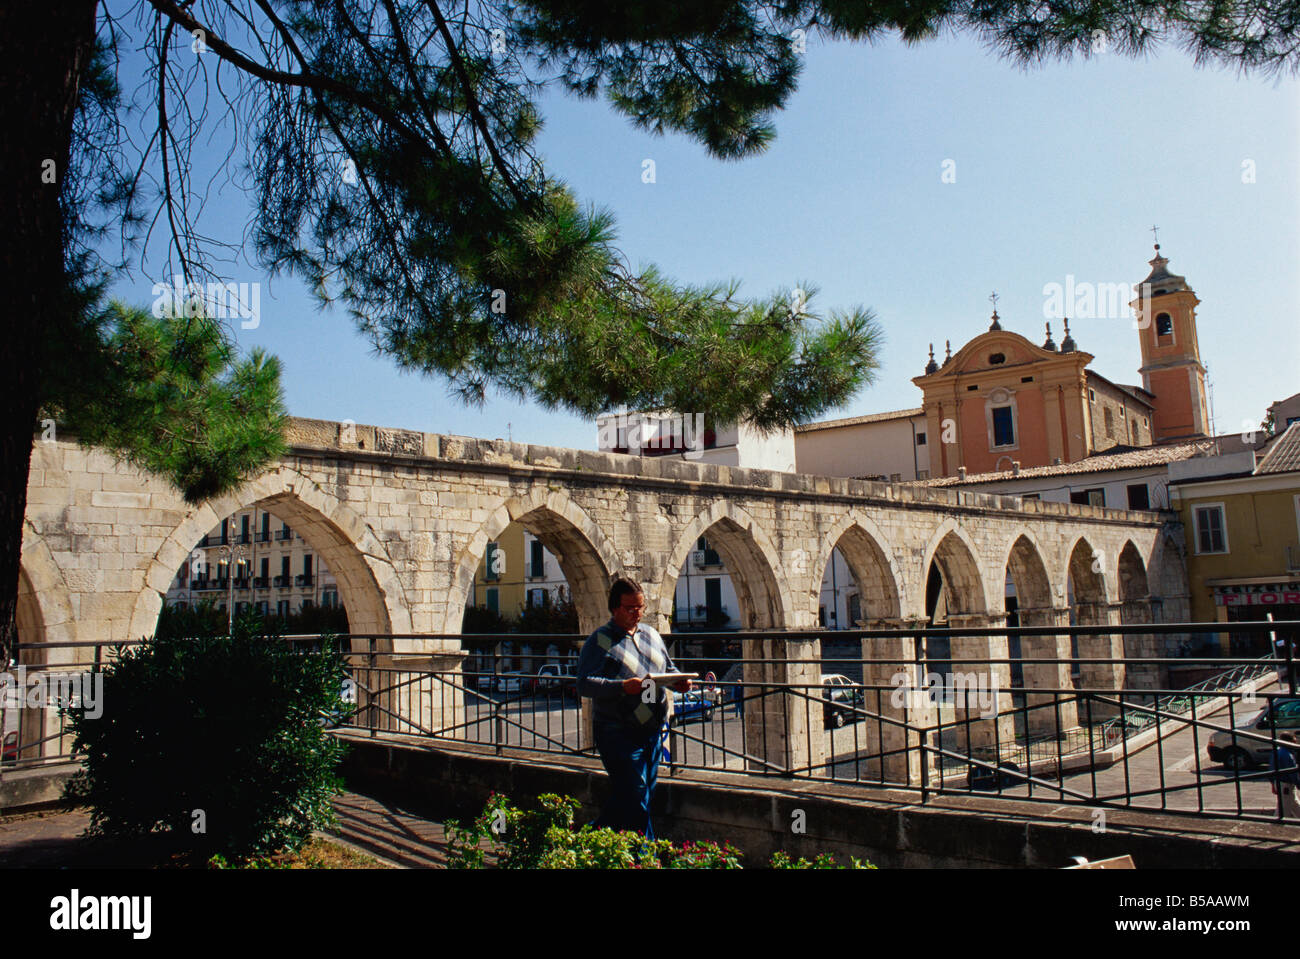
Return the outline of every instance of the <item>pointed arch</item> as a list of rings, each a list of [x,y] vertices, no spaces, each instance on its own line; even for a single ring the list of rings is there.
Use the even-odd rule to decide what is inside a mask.
[[[1010,547],[1003,567],[1010,575],[1015,586],[1018,604],[1022,608],[1044,609],[1050,607],[1053,599],[1051,581],[1043,555],[1031,531],[1025,530],[1018,535]]]
[[[948,594],[949,612],[957,614],[974,614],[987,612],[989,605],[985,585],[976,557],[978,553],[972,540],[959,525],[949,518],[944,520],[933,535],[925,550],[922,571],[923,583],[928,576],[932,565],[937,568],[942,577]],[[924,618],[927,614],[924,596],[920,596],[921,605],[914,615]]]
[[[145,587],[136,601],[130,624],[130,635],[135,638],[153,633],[167,588],[199,540],[232,513],[254,507],[266,509],[297,530],[337,578],[341,602],[347,607],[350,630],[356,633],[411,633],[412,629],[409,602],[385,543],[358,513],[299,472],[285,465],[255,478],[233,492],[188,509],[184,518],[161,545],[144,569]]]
[[[75,642],[77,638],[77,621],[69,589],[62,571],[48,546],[30,521],[25,520],[20,554],[17,623],[20,642]],[[73,663],[77,661],[78,652],[75,648],[41,650],[38,658],[23,660],[29,662]]]
[[[1071,603],[1078,624],[1104,624],[1107,620],[1108,587],[1106,572],[1106,556],[1081,535],[1075,539],[1069,552],[1066,566],[1068,583],[1072,598]]]
[[[813,605],[809,615],[815,617],[822,581],[835,549],[838,548],[853,576],[863,603],[863,616],[867,619],[893,619],[902,616],[903,605],[901,578],[896,564],[884,545],[888,540],[873,521],[863,513],[855,510],[841,517],[824,536],[810,579]]]
[[[579,630],[591,632],[608,619],[607,596],[612,577],[623,570],[623,564],[609,539],[592,518],[563,492],[537,489],[524,496],[513,497],[497,506],[460,552],[454,568],[452,585],[453,599],[448,605],[442,633],[459,633],[464,609],[476,572],[490,542],[497,538],[512,523],[518,523],[536,536],[556,559],[568,583],[579,618]]]
[[[766,531],[742,508],[728,501],[718,501],[695,516],[680,534],[668,559],[657,597],[648,598],[650,610],[663,625],[668,623],[672,612],[677,581],[682,568],[699,538],[708,534],[710,544],[719,554],[729,571],[741,610],[740,624],[743,629],[797,628],[809,624],[794,622],[806,612],[796,613],[789,584],[780,561],[780,555]]]

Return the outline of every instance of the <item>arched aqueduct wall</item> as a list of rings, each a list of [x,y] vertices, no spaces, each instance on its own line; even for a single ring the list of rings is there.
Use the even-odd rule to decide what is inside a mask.
[[[945,572],[956,614],[997,620],[1003,612],[1003,582],[1010,567],[1023,607],[1064,609],[1069,581],[1098,609],[1142,606],[1141,585],[1157,596],[1168,614],[1186,604],[1186,578],[1176,546],[1161,531],[1168,517],[1087,506],[600,453],[378,428],[294,419],[290,431],[291,450],[277,465],[228,495],[192,507],[164,481],[69,441],[35,442],[23,546],[24,639],[126,640],[151,633],[166,590],[197,541],[227,515],[257,503],[295,527],[335,574],[354,632],[434,634],[457,633],[472,578],[488,543],[513,521],[535,532],[560,562],[579,606],[584,631],[604,621],[604,591],[613,574],[631,575],[647,587],[651,620],[667,630],[676,577],[699,536],[706,535],[727,563],[742,603],[742,628],[815,628],[822,575],[835,546],[845,555],[862,592],[864,622],[914,620],[925,616],[925,582],[932,560]]]

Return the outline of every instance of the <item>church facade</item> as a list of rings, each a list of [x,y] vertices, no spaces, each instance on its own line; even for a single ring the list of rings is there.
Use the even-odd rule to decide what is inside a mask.
[[[1141,385],[1116,383],[1087,367],[1094,357],[1076,346],[1065,320],[1063,341],[1057,346],[1048,323],[1045,341],[1040,345],[1002,327],[995,308],[988,331],[970,341],[939,364],[931,357],[924,374],[912,380],[922,390],[926,433],[935,440],[930,449],[930,475],[937,477],[1008,471],[1074,463],[1107,450],[1190,440],[1209,434],[1204,372],[1197,343],[1195,309],[1199,301],[1182,276],[1171,274],[1157,244],[1151,270],[1133,304],[1142,349]]]

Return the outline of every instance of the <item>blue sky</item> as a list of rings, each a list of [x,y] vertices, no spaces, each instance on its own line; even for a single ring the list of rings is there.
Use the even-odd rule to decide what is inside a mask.
[[[874,45],[809,43],[799,89],[776,119],[778,139],[764,155],[737,162],[716,161],[687,138],[639,132],[602,102],[547,97],[540,146],[551,174],[567,181],[581,200],[616,213],[620,246],[633,264],[654,264],[681,282],[704,283],[736,279],[754,297],[802,284],[818,287],[813,310],[864,305],[877,313],[886,335],[877,382],[828,418],[920,405],[911,377],[921,374],[932,341],[941,360],[944,339],[958,347],[987,328],[994,289],[1003,326],[1042,342],[1047,283],[1140,283],[1150,268],[1153,223],[1159,226],[1162,251],[1198,294],[1199,344],[1210,373],[1217,429],[1229,433],[1261,418],[1268,404],[1300,390],[1300,84],[1195,67],[1174,47],[1138,61],[1110,53],[1022,70],[965,38],[950,37],[910,47],[891,39]],[[232,279],[263,284],[259,327],[234,331],[242,348],[263,347],[281,357],[288,408],[295,415],[594,449],[597,429],[591,421],[495,397],[480,411],[453,399],[445,381],[402,374],[372,351],[341,311],[319,311],[298,280],[282,277],[270,285],[257,269],[241,263]],[[1091,367],[1114,381],[1140,384],[1137,334],[1129,316],[1071,317],[1071,330],[1081,349],[1097,355]],[[228,184],[209,206],[208,233],[237,237],[249,213],[248,200]],[[163,268],[154,258],[150,276],[139,273],[119,283],[118,294],[146,305]],[[645,159],[655,163],[655,183],[641,180]]]

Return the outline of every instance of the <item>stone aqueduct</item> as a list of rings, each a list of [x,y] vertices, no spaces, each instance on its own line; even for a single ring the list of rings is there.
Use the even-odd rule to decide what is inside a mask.
[[[21,558],[19,628],[21,642],[122,641],[151,634],[169,586],[198,540],[234,511],[254,505],[271,510],[297,530],[334,573],[354,632],[428,635],[413,648],[443,664],[459,662],[460,641],[433,636],[458,633],[475,571],[489,543],[513,521],[535,533],[559,562],[574,595],[583,632],[606,620],[605,595],[612,575],[626,573],[647,587],[647,621],[667,632],[677,577],[697,539],[705,534],[731,572],[746,629],[815,629],[822,575],[837,545],[858,583],[865,626],[911,626],[925,618],[926,582],[932,561],[944,578],[951,626],[985,626],[1005,623],[1004,584],[1008,572],[1016,587],[1021,625],[1096,624],[1149,621],[1154,607],[1164,621],[1185,621],[1188,606],[1181,537],[1170,528],[1170,515],[620,455],[293,418],[287,454],[273,467],[230,494],[193,506],[165,482],[72,442],[39,440],[34,444]],[[1154,641],[1116,638],[1081,642],[1080,655],[1101,658],[1154,653]],[[1006,638],[953,639],[953,660],[1006,656]],[[1068,666],[1025,666],[1025,686],[1068,685]],[[1084,666],[1084,682],[1112,689],[1124,681],[1124,666]],[[1024,640],[1025,658],[1069,655],[1068,639]],[[908,656],[910,639],[864,641],[864,656]],[[89,655],[84,648],[50,649],[47,660],[71,664]],[[795,680],[808,671],[788,666],[783,678]],[[798,722],[788,716],[780,724],[793,736]]]

